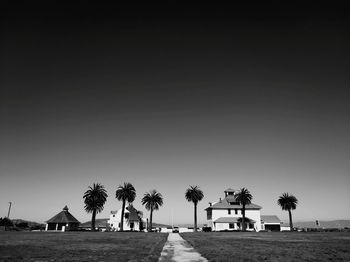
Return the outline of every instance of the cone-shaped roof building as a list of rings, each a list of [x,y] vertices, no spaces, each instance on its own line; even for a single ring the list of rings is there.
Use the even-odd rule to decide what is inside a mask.
[[[47,223],[81,223],[68,211],[68,207],[66,206],[65,206],[62,211],[47,221]]]

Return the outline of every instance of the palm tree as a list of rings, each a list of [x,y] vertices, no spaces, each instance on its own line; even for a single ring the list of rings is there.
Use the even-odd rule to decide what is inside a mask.
[[[186,190],[185,195],[185,199],[186,197],[187,201],[195,203],[194,204],[194,231],[197,232],[197,206],[198,202],[202,200],[204,196],[203,191],[197,186],[191,186]]]
[[[280,196],[277,203],[282,207],[282,210],[284,210],[288,211],[289,215],[290,227],[290,231],[293,231],[293,227],[292,216],[291,210],[297,209],[296,208],[298,201],[296,197],[288,193],[283,193],[282,196]]]
[[[242,230],[244,231],[246,230],[246,226],[245,219],[246,221],[245,212],[246,205],[252,204],[251,203],[252,198],[253,198],[248,189],[243,187],[239,191],[235,196],[235,200],[241,204],[242,206]]]
[[[116,197],[119,201],[123,201],[122,208],[121,218],[120,231],[123,231],[124,216],[126,200],[127,201],[130,203],[134,201],[136,197],[136,191],[134,187],[131,183],[127,182],[124,182],[124,185],[119,185],[116,191]]]
[[[159,209],[159,207],[163,205],[163,198],[161,194],[155,190],[150,190],[152,191],[148,192],[145,193],[143,198],[142,199],[142,204],[145,205],[146,209],[150,211],[150,225],[148,229],[148,231],[152,231],[152,221],[153,211]]]
[[[92,231],[95,231],[95,222],[96,214],[102,212],[103,208],[108,196],[104,186],[99,183],[94,183],[92,187],[90,185],[89,188],[84,194],[83,198],[84,198],[85,207],[86,212],[91,213],[92,213],[91,228]]]

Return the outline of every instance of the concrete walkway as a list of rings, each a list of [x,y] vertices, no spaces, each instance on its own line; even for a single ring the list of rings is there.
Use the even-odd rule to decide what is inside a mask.
[[[169,233],[168,239],[164,246],[159,259],[158,262],[194,262],[207,262],[208,260],[202,257],[198,252],[194,251],[193,247],[191,247],[189,243],[182,238],[178,233]]]

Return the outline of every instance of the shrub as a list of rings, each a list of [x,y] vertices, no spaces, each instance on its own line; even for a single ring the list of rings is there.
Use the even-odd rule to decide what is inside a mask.
[[[5,217],[4,218],[0,218],[0,226],[10,227],[14,225],[13,224],[11,220],[9,218]]]

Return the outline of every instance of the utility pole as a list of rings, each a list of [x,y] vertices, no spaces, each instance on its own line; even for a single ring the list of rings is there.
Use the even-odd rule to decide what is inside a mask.
[[[171,209],[172,213],[172,228],[174,228],[174,224],[173,211],[174,211],[172,207],[172,211]]]
[[[9,219],[10,215],[10,214],[12,202],[9,202],[8,216],[7,216]]]

